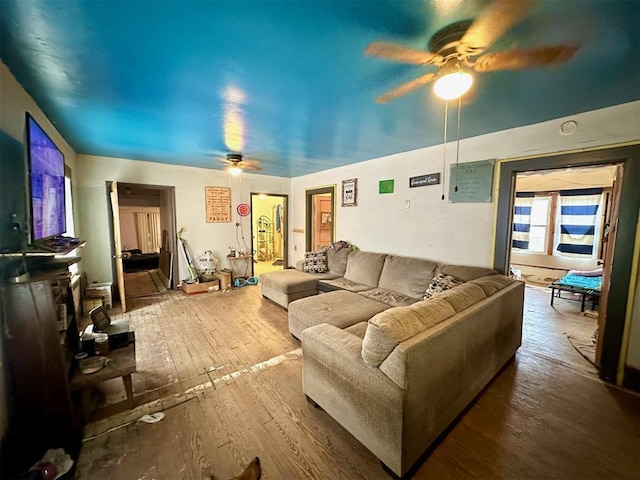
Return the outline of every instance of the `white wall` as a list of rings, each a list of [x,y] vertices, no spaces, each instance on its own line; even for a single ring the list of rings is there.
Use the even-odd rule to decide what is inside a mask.
[[[290,218],[290,229],[304,229],[304,189],[334,184],[339,197],[342,179],[358,178],[358,207],[343,207],[337,201],[336,224],[336,240],[349,240],[364,250],[399,254],[430,258],[448,262],[484,266],[492,266],[495,208],[495,193],[493,203],[477,204],[454,204],[441,199],[442,185],[409,188],[409,177],[442,171],[443,149],[441,145],[389,156],[292,179]],[[640,140],[640,102],[630,103],[546,122],[462,140],[460,146],[460,163],[489,159],[504,160],[527,156],[540,156],[557,152],[585,149]],[[304,234],[292,232],[290,236],[291,265],[304,256]],[[571,136],[562,136],[558,130],[560,125],[569,118],[578,121],[578,132]],[[395,179],[395,193],[378,195],[378,180]],[[447,143],[447,174],[450,162],[455,161],[455,143]],[[445,173],[445,193],[448,193],[448,175]],[[410,209],[403,207],[406,200],[410,200]],[[494,189],[498,185],[494,178]]]
[[[266,193],[289,194],[290,180],[285,178],[243,173],[239,178],[231,177],[224,171],[103,157],[78,155],[79,177],[76,189],[83,207],[79,214],[79,222],[82,227],[80,235],[87,243],[82,252],[83,262],[89,282],[113,281],[109,225],[109,211],[106,182],[111,181],[175,187],[176,217],[178,228],[185,227],[184,237],[196,257],[209,249],[218,257],[220,268],[226,267],[226,255],[230,245],[237,249],[242,246],[241,231],[234,223],[241,222],[248,247],[251,248],[249,217],[240,217],[235,210],[240,202],[250,204],[250,191],[258,191]],[[206,223],[205,210],[205,186],[230,187],[232,196],[232,223]],[[188,277],[182,255],[179,251],[178,258],[180,266],[180,279]]]

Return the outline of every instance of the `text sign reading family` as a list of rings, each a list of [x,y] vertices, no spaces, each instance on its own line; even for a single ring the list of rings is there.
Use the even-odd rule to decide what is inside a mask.
[[[453,203],[490,203],[492,200],[493,176],[495,160],[485,160],[476,162],[462,163],[455,165],[451,165],[449,181],[449,201]],[[457,185],[457,191],[454,190]]]
[[[429,174],[413,177],[410,178],[410,188],[425,186],[430,185],[435,185],[440,184],[440,172],[437,173]]]
[[[227,187],[220,187],[206,186],[205,189],[206,213],[206,223],[226,223],[231,222],[231,190]]]

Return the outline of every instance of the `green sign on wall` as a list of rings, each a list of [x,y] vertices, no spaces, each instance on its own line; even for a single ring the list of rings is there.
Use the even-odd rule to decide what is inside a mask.
[[[379,194],[384,194],[393,193],[394,191],[394,181],[395,180],[392,179],[388,180],[380,180],[379,183]]]

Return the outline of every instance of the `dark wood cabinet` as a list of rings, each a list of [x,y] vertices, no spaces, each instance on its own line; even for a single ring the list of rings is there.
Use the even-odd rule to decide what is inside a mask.
[[[72,358],[77,349],[78,338],[74,305],[67,265],[54,262],[44,265],[36,273],[31,273],[30,280],[22,283],[5,283],[0,286],[0,296],[2,316],[2,335],[7,391],[8,427],[2,447],[2,478],[16,476],[25,471],[50,448],[63,448],[77,461],[82,435],[81,430],[75,420],[69,387]],[[64,322],[58,322],[62,311],[67,313]]]

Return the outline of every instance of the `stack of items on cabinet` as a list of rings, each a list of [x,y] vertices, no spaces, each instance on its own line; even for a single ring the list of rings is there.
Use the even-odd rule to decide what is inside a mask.
[[[92,355],[96,352],[95,344],[96,340],[104,334],[108,335],[108,350],[127,347],[130,344],[135,342],[135,332],[130,330],[129,320],[125,319],[112,321],[102,305],[92,309],[89,315],[92,321],[82,332],[80,338],[81,348],[82,352]]]
[[[111,282],[100,283],[94,282],[86,287],[84,291],[83,304],[83,311],[84,315],[89,315],[90,311],[97,307],[101,306],[108,310],[112,308]]]

